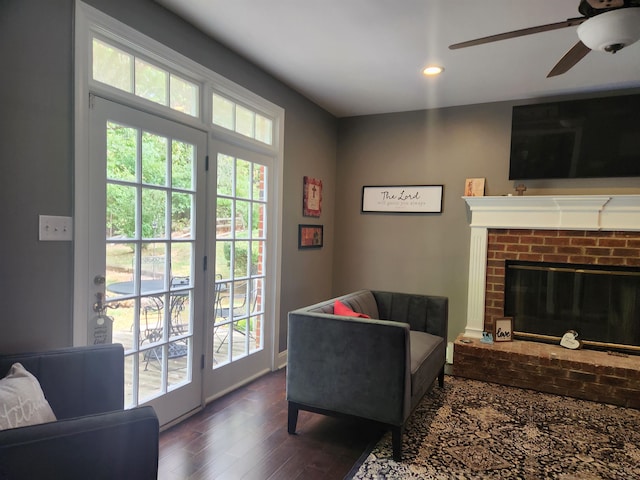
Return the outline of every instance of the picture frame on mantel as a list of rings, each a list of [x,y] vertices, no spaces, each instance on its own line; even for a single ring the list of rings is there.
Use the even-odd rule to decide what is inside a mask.
[[[467,178],[465,182],[465,188],[464,195],[469,197],[474,196],[484,196],[485,192],[485,178]]]
[[[442,213],[443,195],[443,185],[396,185],[394,186],[363,186],[362,193],[362,200],[361,213]]]
[[[495,342],[508,342],[513,341],[513,317],[495,318],[494,339]]]
[[[322,180],[306,176],[303,176],[303,216],[310,217],[320,217],[322,209]]]

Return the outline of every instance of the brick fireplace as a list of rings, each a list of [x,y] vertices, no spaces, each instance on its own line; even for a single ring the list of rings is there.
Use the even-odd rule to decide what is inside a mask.
[[[610,403],[640,408],[640,356],[623,356],[589,350],[571,351],[559,346],[519,340],[489,345],[478,342],[483,331],[493,331],[494,319],[504,316],[504,292],[505,260],[515,260],[603,265],[640,266],[640,195],[616,196],[464,197],[471,211],[471,236],[467,325],[465,331],[454,343],[454,374],[474,378]]]
[[[636,267],[640,266],[640,232],[622,231],[557,230],[505,229],[489,229],[488,234],[485,300],[484,331],[493,331],[495,318],[504,317],[505,261],[510,260],[544,262],[559,264],[569,264],[619,266],[627,266]]]

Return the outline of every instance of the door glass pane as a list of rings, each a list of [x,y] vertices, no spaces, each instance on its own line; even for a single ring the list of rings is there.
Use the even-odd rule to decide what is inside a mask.
[[[194,199],[194,194],[176,193],[172,193],[171,208],[172,208],[171,225],[171,238],[192,238],[191,221],[192,223],[192,206]]]
[[[125,350],[133,349],[136,343],[139,321],[137,303],[136,299],[118,300],[112,304],[118,308],[110,309],[108,313],[113,319],[113,342],[122,344]],[[116,294],[111,295],[116,296]]]
[[[251,317],[250,322],[250,327],[249,334],[250,338],[249,349],[250,353],[261,350],[263,347],[263,342],[261,334],[263,322],[263,315],[256,315]]]
[[[133,382],[134,376],[134,364],[132,356],[125,356],[124,363],[124,373],[125,377],[124,394],[124,404],[125,408],[131,408],[137,404],[137,385]],[[125,349],[132,348],[130,347],[124,346]],[[114,337],[114,342],[116,341]],[[115,325],[114,330],[115,332]]]
[[[178,188],[194,190],[194,177],[193,172],[195,161],[195,149],[194,145],[174,140],[172,143],[172,160],[171,164],[172,172],[172,187]]]
[[[231,264],[231,251],[233,242],[227,241],[216,241],[216,273],[217,279],[222,280],[227,280],[230,278]]]
[[[165,272],[167,268],[166,263],[166,244],[159,242],[141,243],[141,255],[140,278],[146,280],[163,280]],[[157,282],[152,288],[148,286],[144,289],[147,291],[152,290],[158,291],[163,289],[164,285],[162,282]]]
[[[171,328],[169,334],[170,338],[180,337],[186,334],[192,333],[192,326],[189,320],[191,312],[191,306],[192,302],[191,297],[191,292],[188,290],[175,290],[170,294],[171,310],[172,317],[171,322]]]
[[[234,277],[244,277],[248,276],[249,264],[248,266],[249,248],[250,242],[246,241],[239,241],[234,244],[235,247],[234,252]]]
[[[112,180],[135,181],[136,177],[137,141],[137,129],[126,127],[113,122],[107,122],[107,178]]]
[[[252,217],[252,238],[264,238],[265,232],[264,223],[260,220],[265,218],[266,212],[266,205],[264,204],[254,203],[252,207],[253,208]]]
[[[251,244],[251,265],[250,270],[252,274],[256,275],[260,275],[264,273],[264,259],[265,241],[252,241]]]
[[[241,160],[236,161],[236,196],[240,198],[251,198],[252,188],[252,178],[250,174],[251,170],[251,165],[249,162]]]
[[[136,236],[136,224],[135,219],[137,191],[135,187],[109,183],[107,186],[106,228],[106,234],[108,239],[134,239]]]
[[[167,138],[156,135],[146,132],[142,133],[142,182],[147,184],[163,186],[166,185],[167,167]]]
[[[225,155],[218,155],[217,178],[217,194],[229,196],[233,195],[233,188],[235,177],[235,160],[233,157]]]
[[[251,202],[243,201],[236,201],[235,224],[235,238],[249,238],[250,234],[251,221],[250,220],[250,212]]]
[[[167,195],[166,191],[147,188],[142,188],[142,238],[164,238],[166,231],[165,225],[166,221],[166,213]]]
[[[162,393],[162,385],[164,357],[164,347],[160,345],[151,347],[142,351],[137,355],[139,368],[139,377],[137,393],[138,400],[137,404],[143,403],[157,396]]]
[[[190,272],[192,271],[193,259],[192,255],[193,245],[190,241],[183,243],[172,243],[171,248],[171,272],[172,278],[179,277],[184,277],[189,279],[189,283],[191,286],[191,279]]]
[[[216,234],[217,238],[224,238],[232,236],[232,220],[234,217],[233,201],[231,199],[219,198],[216,207]]]
[[[252,198],[257,201],[266,201],[266,167],[261,165],[253,164],[253,179],[252,183],[253,189],[253,194]]]
[[[132,243],[114,243],[106,243],[106,270],[105,283],[108,284],[126,280],[131,280],[135,259],[135,254],[136,246]],[[109,296],[109,292],[107,292],[107,297]]]
[[[190,338],[169,343],[168,348],[169,367],[168,384],[168,389],[170,390],[186,383],[191,380],[190,373],[186,359],[188,358],[192,340]]]

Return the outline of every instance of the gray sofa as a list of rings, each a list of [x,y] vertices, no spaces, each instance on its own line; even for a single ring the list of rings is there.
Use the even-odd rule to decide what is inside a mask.
[[[413,409],[437,378],[443,387],[448,319],[448,301],[447,297],[363,290],[336,298],[356,312],[367,314],[371,319],[333,315],[334,299],[290,312],[288,316],[288,360],[287,367],[288,433],[295,433],[299,409],[323,414],[356,416],[383,424],[392,429],[393,455],[395,460],[401,460],[403,428]]]
[[[37,378],[58,421],[0,431],[0,480],[48,478],[81,479],[156,479],[158,470],[159,428],[157,417],[152,407],[140,407],[124,411],[124,354],[122,345],[104,345],[61,349],[40,353],[12,355],[0,355],[0,378],[4,378],[13,363],[18,362]]]

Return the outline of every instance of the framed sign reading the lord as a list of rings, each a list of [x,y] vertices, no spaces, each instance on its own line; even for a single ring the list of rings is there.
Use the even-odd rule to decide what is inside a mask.
[[[442,213],[443,185],[408,185],[406,186],[364,186],[362,196],[362,212],[371,212],[418,213]]]

